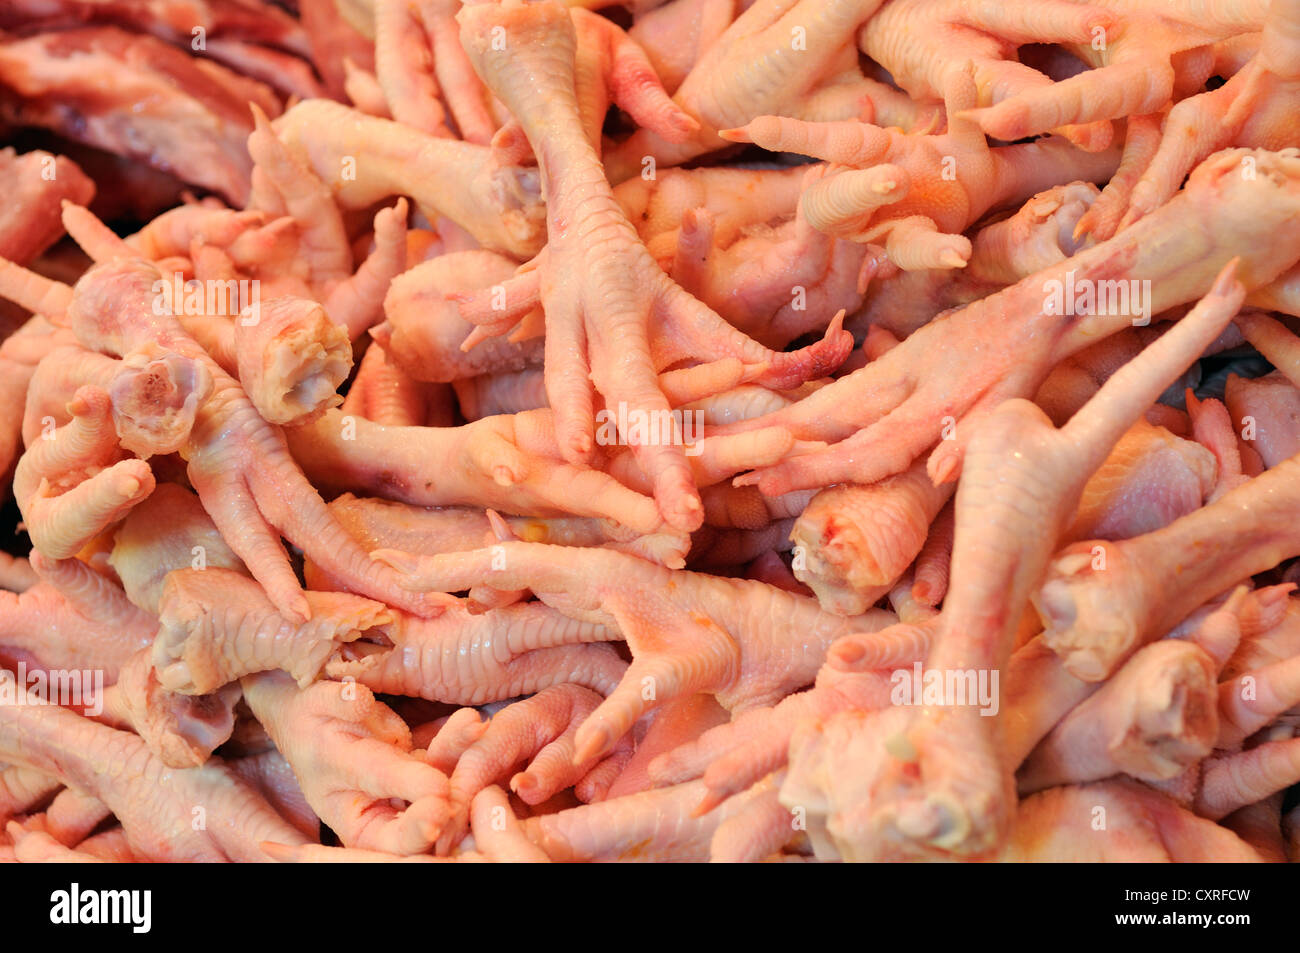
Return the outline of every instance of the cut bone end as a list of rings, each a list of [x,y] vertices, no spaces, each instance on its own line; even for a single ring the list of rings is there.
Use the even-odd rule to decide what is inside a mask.
[[[168,354],[151,360],[141,353],[126,358],[124,368],[115,376],[108,389],[112,404],[115,429],[124,448],[143,458],[177,452],[188,441],[199,406],[212,393],[212,379],[203,364],[175,354]]]

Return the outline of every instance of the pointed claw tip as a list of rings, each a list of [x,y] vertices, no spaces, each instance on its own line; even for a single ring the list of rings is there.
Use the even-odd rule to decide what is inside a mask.
[[[754,141],[746,126],[742,126],[718,131],[719,137],[727,141],[738,143],[753,143]]]
[[[250,101],[249,105],[254,121],[256,130],[270,130],[270,121],[266,114],[257,103]]]
[[[572,764],[580,765],[596,758],[606,753],[612,744],[609,730],[603,726],[592,726],[590,731],[586,731],[588,723],[584,723],[575,740],[575,749]]]
[[[538,800],[537,795],[540,788],[540,781],[529,772],[525,771],[514,776],[509,782],[511,790],[526,803],[533,804]]]
[[[698,819],[706,815],[715,809],[725,798],[719,796],[717,792],[709,790],[693,808],[690,816],[694,819]]]
[[[424,613],[423,618],[433,618],[439,616],[448,609],[458,604],[460,600],[456,597],[448,593],[428,592],[422,594],[418,601]]]
[[[670,121],[673,128],[685,137],[689,137],[700,130],[701,124],[693,116],[681,109],[677,109],[674,113]]]
[[[299,851],[297,847],[270,841],[261,841],[259,846],[263,853],[276,862],[295,862]]]
[[[281,614],[285,619],[293,624],[301,626],[311,621],[312,615],[310,607],[304,594],[300,590],[284,606]]]
[[[498,540],[503,542],[512,541],[519,539],[507,522],[496,509],[486,508],[485,513],[491,529]]]
[[[369,554],[372,561],[383,563],[399,573],[406,574],[414,573],[418,567],[418,558],[410,554],[394,549],[379,549],[373,551]]]
[[[569,445],[573,453],[580,459],[584,459],[589,456],[592,451],[593,445],[591,433],[581,432],[570,438]]]
[[[931,477],[933,485],[939,487],[951,481],[955,476],[958,466],[958,462],[954,454],[944,454],[935,464]]]
[[[875,263],[870,261],[865,263],[858,273],[856,288],[858,294],[865,294],[869,287],[872,280],[876,274],[877,268]]]
[[[865,654],[864,648],[856,641],[841,641],[831,648],[831,659],[837,668],[851,667],[861,660]]]
[[[1236,279],[1242,260],[1240,256],[1234,256],[1224,267],[1216,278],[1211,293],[1217,296],[1225,297],[1233,293],[1238,283]]]

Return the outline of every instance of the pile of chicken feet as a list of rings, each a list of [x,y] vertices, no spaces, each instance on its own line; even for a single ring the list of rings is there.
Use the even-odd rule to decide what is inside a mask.
[[[0,861],[262,861],[1297,860],[1300,840],[1300,439],[1300,0],[637,0],[300,0],[15,0],[0,11],[0,122],[18,147],[0,153],[8,190],[0,205],[0,471],[25,531],[0,558]],[[104,690],[72,700],[72,674]]]

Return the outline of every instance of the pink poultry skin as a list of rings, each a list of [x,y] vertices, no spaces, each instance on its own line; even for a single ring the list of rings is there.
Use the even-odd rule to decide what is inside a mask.
[[[715,358],[734,357],[751,364],[769,362],[768,380],[791,386],[829,371],[847,356],[844,334],[830,333],[824,345],[798,357],[770,352],[741,335],[675,285],[657,268],[618,206],[583,131],[574,85],[574,29],[559,4],[522,5],[481,4],[461,10],[462,40],[478,72],[516,114],[536,153],[548,199],[548,229],[552,239],[536,270],[506,288],[526,300],[538,295],[547,315],[547,391],[555,412],[557,440],[566,461],[588,461],[593,449],[591,380],[607,402],[653,413],[669,410],[655,379],[658,368],[646,330],[653,313],[665,340],[656,347],[663,354],[711,352]],[[633,448],[655,489],[655,496],[670,526],[688,530],[698,527],[703,511],[679,444],[639,445]],[[517,50],[507,55],[490,42],[493,28],[516,34]],[[695,123],[674,107],[674,126],[685,135]]]
[[[0,862],[396,863],[898,861],[1279,861],[1300,858],[1300,684],[1300,323],[1300,0],[651,0],[614,11],[605,0],[340,0],[109,4],[23,0],[0,12],[5,129],[44,128],[53,152],[0,149],[9,195],[0,213],[0,323],[0,491],[12,495],[30,546],[0,526]],[[103,676],[102,704],[34,704],[68,669]],[[206,50],[191,49],[189,19],[206,32]],[[1093,306],[1122,285],[1127,306]]]
[[[1056,431],[1032,403],[1004,403],[973,441],[958,499],[953,581],[924,664],[937,670],[1001,671],[1011,655],[1009,640],[1048,553],[1041,543],[1033,563],[1026,553],[1003,550],[987,527],[1012,533],[1027,520],[1060,530],[1079,500],[1087,474],[1096,468],[1130,422],[1171,377],[1219,333],[1244,298],[1244,289],[1232,279],[1236,261],[1221,273],[1211,293],[1185,321],[1117,375],[1062,429]],[[995,849],[1005,836],[1014,802],[999,718],[986,718],[970,703],[953,707],[893,707],[877,712],[844,712],[829,719],[826,728],[833,742],[811,734],[792,742],[791,772],[782,793],[783,803],[798,804],[805,797],[828,807],[824,832],[842,855],[860,859],[937,854],[980,855]],[[832,663],[863,670],[872,667],[872,636],[865,634],[832,649]],[[999,478],[1009,455],[1027,467],[1031,461],[1054,472],[1049,479],[1041,469],[1025,473],[1029,486]],[[857,771],[835,754],[840,745],[850,745],[862,765]],[[1047,478],[1041,489],[1031,483]]]

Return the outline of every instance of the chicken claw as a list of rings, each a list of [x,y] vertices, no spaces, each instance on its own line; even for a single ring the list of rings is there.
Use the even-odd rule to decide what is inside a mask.
[[[814,600],[756,582],[671,570],[621,552],[508,541],[477,552],[418,557],[383,549],[371,554],[408,575],[406,584],[418,590],[457,591],[479,583],[506,590],[530,589],[545,602],[572,617],[616,627],[629,644],[634,660],[616,689],[581,726],[575,738],[575,758],[581,761],[608,752],[640,716],[672,699],[700,692],[715,693],[723,707],[736,712],[772,703],[812,680],[830,643],[845,633],[878,629],[893,616],[877,609],[847,620],[821,611]]]
[[[1006,401],[988,417],[974,435],[957,495],[952,582],[924,668],[931,672],[973,675],[982,687],[922,705],[920,698],[877,712],[840,712],[821,726],[805,725],[791,742],[790,767],[781,801],[789,807],[803,805],[823,819],[821,852],[838,853],[846,859],[986,856],[1005,839],[1015,805],[1011,759],[1005,748],[997,676],[1007,668],[1016,626],[1055,543],[1075,510],[1087,480],[1132,422],[1223,329],[1244,300],[1245,290],[1233,277],[1239,262],[1234,259],[1219,275],[1210,293],[1178,324],[1107,381],[1095,396],[1060,430],[1054,429],[1041,410],[1027,401]]]
[[[674,284],[655,263],[615,200],[595,151],[586,138],[575,90],[575,33],[571,17],[559,3],[490,2],[464,7],[459,15],[463,43],[477,71],[516,116],[536,153],[547,196],[549,243],[534,272],[526,272],[504,288],[511,309],[536,293],[544,307],[546,323],[546,385],[562,456],[571,463],[589,462],[594,450],[594,387],[616,411],[621,406],[658,419],[673,420],[658,381],[659,366],[649,332],[651,325],[686,359],[737,357],[748,363],[772,362],[767,382],[791,386],[829,371],[847,356],[848,342],[834,323],[825,341],[805,353],[777,354],[757,345]],[[702,506],[685,456],[679,426],[673,424],[671,439],[636,443],[633,450],[651,482],[665,519],[674,528],[693,530],[702,523]],[[492,42],[504,32],[505,44]]]
[[[336,832],[345,846],[404,855],[423,853],[432,847],[449,815],[447,777],[412,753],[410,728],[389,708],[376,700],[370,690],[354,683],[321,682],[299,691],[288,676],[278,673],[264,673],[242,679],[245,699],[292,767],[313,810]],[[406,803],[400,808],[392,806],[394,798]]]

